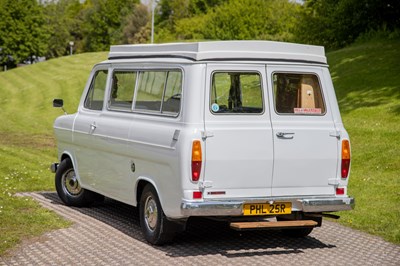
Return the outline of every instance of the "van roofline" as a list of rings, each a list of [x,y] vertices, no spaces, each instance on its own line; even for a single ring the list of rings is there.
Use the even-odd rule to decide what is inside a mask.
[[[280,61],[301,62],[327,64],[327,60],[325,54],[324,47],[320,46],[298,44],[292,43],[265,41],[214,41],[212,42],[178,43],[160,44],[122,45],[111,46],[108,58],[109,60],[126,59],[166,58],[173,58],[186,59],[192,61],[243,61],[247,60],[254,61]]]

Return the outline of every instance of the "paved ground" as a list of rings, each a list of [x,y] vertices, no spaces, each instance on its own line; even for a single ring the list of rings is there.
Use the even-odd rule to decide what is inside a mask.
[[[198,219],[190,221],[187,231],[179,235],[173,244],[160,247],[152,246],[146,243],[141,234],[138,217],[134,213],[134,208],[108,199],[104,204],[89,208],[72,208],[63,206],[55,193],[24,193],[23,195],[33,197],[46,207],[74,222],[72,227],[47,233],[35,241],[23,244],[14,251],[11,256],[0,258],[0,265],[176,265],[285,265],[400,265],[400,247],[386,242],[380,239],[342,226],[335,223],[325,221],[322,227],[315,229],[311,235],[303,239],[292,239],[281,235],[276,231],[245,232],[241,233],[231,230],[221,223]]]

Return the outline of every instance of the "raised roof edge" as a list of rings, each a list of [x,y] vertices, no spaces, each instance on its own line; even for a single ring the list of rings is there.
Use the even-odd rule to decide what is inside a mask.
[[[282,60],[305,61],[322,63],[326,64],[327,62],[325,55],[324,47],[320,46],[298,44],[294,43],[277,42],[269,41],[213,41],[209,42],[179,43],[156,44],[122,45],[110,46],[109,59],[128,58],[159,57],[177,57],[184,58],[195,61],[233,59],[245,59],[266,60],[270,59],[277,60],[282,59]]]

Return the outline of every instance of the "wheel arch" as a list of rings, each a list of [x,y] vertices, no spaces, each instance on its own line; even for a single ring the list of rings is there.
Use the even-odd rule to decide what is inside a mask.
[[[68,158],[70,159],[75,172],[75,174],[79,182],[81,182],[81,181],[78,169],[76,163],[74,159],[74,157],[70,152],[66,151],[65,151],[61,154],[60,159],[60,163],[64,160]]]
[[[163,209],[163,203],[162,198],[160,194],[160,192],[157,186],[153,180],[150,178],[141,176],[143,177],[138,177],[135,188],[136,196],[135,200],[136,202],[136,206],[139,206],[140,200],[143,190],[147,184],[149,184],[153,186],[155,190],[160,201],[160,203]]]

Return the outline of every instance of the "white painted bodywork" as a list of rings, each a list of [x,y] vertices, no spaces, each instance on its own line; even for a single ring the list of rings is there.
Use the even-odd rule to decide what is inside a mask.
[[[175,220],[197,214],[184,207],[193,204],[221,204],[226,207],[233,202],[270,201],[286,198],[293,202],[293,211],[302,210],[301,202],[310,199],[343,199],[350,205],[347,195],[335,196],[335,190],[338,186],[347,188],[348,179],[340,178],[341,139],[349,139],[341,120],[338,106],[322,47],[272,42],[218,42],[187,44],[120,46],[111,46],[110,59],[95,66],[83,92],[77,114],[58,117],[54,125],[60,161],[65,155],[71,157],[80,184],[84,188],[132,205],[137,206],[138,183],[142,180],[152,184],[156,189],[166,216]],[[114,69],[180,69],[183,74],[181,109],[178,116],[172,117],[135,112],[112,111],[107,108],[107,98],[110,94],[111,74]],[[261,74],[262,81],[264,110],[262,114],[252,115],[214,115],[210,110],[210,75],[214,70],[233,71],[255,71]],[[274,109],[271,76],[274,71],[284,71],[316,74],[321,82],[327,112],[322,116],[300,116],[278,115]],[[87,110],[83,106],[94,72],[99,69],[107,69],[109,74],[103,109],[99,111]],[[191,149],[193,140],[201,140],[203,156],[200,180],[196,182],[191,181]],[[280,139],[275,135],[279,132],[295,133],[293,139]],[[193,199],[193,191],[202,191],[202,199]],[[332,137],[329,133],[338,133],[341,137]],[[214,215],[225,215],[221,213],[207,212]],[[208,192],[223,192],[215,195]],[[131,171],[133,163],[136,171]]]

